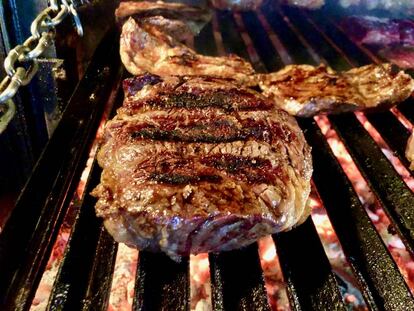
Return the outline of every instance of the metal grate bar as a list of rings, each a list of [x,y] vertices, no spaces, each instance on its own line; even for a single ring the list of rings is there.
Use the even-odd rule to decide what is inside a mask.
[[[386,112],[382,113],[370,113],[365,115],[368,120],[379,132],[381,136],[390,148],[393,150],[393,154],[396,155],[403,165],[407,168],[410,166],[410,163],[405,156],[405,152],[406,146],[410,133],[398,120],[391,112]]]
[[[101,229],[91,271],[88,279],[86,292],[82,299],[82,306],[83,310],[100,310],[105,311],[108,309],[108,303],[110,295],[112,280],[116,258],[118,245],[104,227],[101,227]],[[67,309],[71,311],[75,309]]]
[[[245,59],[249,59],[249,55],[244,44],[240,34],[235,27],[235,23],[233,15],[228,11],[216,11],[216,15],[219,23],[219,29],[223,38],[223,42],[226,53],[231,54],[236,54],[241,57]]]
[[[219,22],[223,40],[224,47],[227,53],[236,54],[243,58],[247,60],[251,59],[248,50],[249,47],[246,47],[241,36],[241,34],[237,29],[235,20],[233,16],[230,11],[217,11],[217,15]],[[252,59],[252,64],[254,68],[257,72],[264,72],[265,69],[260,61],[253,62]]]
[[[82,310],[89,309],[93,306],[93,310],[106,310],[108,302],[113,270],[116,256],[117,245],[105,230],[102,224],[102,219],[96,217],[94,208],[96,200],[89,194],[99,181],[101,173],[101,170],[95,161],[92,168],[92,172],[88,181],[85,193],[85,197],[74,225],[72,233],[65,252],[64,258],[59,270],[48,305],[48,310]]]
[[[342,50],[344,54],[351,56],[350,61],[352,64],[360,66],[369,64],[373,62],[373,59],[352,42],[349,37],[342,32],[340,30],[333,22],[332,19],[326,17],[327,11],[322,11],[320,12],[302,12],[301,15],[305,18],[309,20],[314,24],[316,23],[320,31],[321,31],[328,37],[332,39],[338,47]]]
[[[350,68],[349,64],[354,60],[348,56],[346,57],[338,57],[337,51],[334,50],[326,40],[323,35],[316,30],[311,23],[305,20],[305,18],[301,15],[301,11],[297,9],[293,8],[282,7],[282,8],[277,7],[273,9],[278,11],[284,18],[288,18],[297,31],[296,35],[300,33],[309,45],[321,56],[328,62],[331,67],[337,70],[342,70]],[[291,50],[295,47],[289,46]],[[283,31],[279,30],[278,33]]]
[[[257,244],[255,243],[243,249],[217,254],[209,254],[212,288],[212,301],[214,310],[256,310],[261,311],[270,310],[267,298],[263,275],[258,254]]]
[[[242,19],[243,25],[239,25],[239,30],[247,33],[247,29],[249,30],[250,37],[255,46],[273,46],[268,34],[262,27],[255,13],[251,12],[247,12],[242,14]],[[266,60],[266,68],[277,68],[281,67],[284,63],[278,53],[274,53],[274,49],[263,49],[260,54],[260,58]],[[240,26],[244,26],[246,29],[241,29]]]
[[[333,273],[311,218],[309,218],[304,224],[287,232],[278,234],[273,236],[276,246],[284,278],[287,284],[289,300],[294,310],[345,310],[336,279]]]
[[[414,100],[412,96],[411,98],[406,101],[398,106],[398,108],[408,120],[412,123],[414,123]]]
[[[144,252],[139,252],[139,259],[135,291],[133,310],[149,310],[153,311],[160,310],[189,310],[190,285],[189,282],[189,259],[184,257],[180,263],[175,262],[164,254],[159,254]]]
[[[210,44],[215,41],[213,32],[213,28],[212,23],[208,23],[202,30],[199,35],[195,37],[194,42],[195,47],[198,47],[203,46],[203,54],[206,55],[212,56],[216,56],[218,55],[217,46],[214,44]]]
[[[265,17],[260,11],[256,11],[257,18],[259,19],[262,26],[268,35],[270,40],[271,40],[272,44],[278,52],[282,60],[285,65],[292,64],[294,63],[291,57],[287,51],[277,35],[273,32],[272,28]]]
[[[89,67],[84,80],[79,84],[54,134],[36,166],[0,236],[0,305],[3,310],[20,310],[29,308],[64,216],[87,160],[90,147],[94,139],[104,106],[112,89],[113,78],[118,74],[120,68],[116,45],[113,40],[117,35],[113,32],[107,36],[98,48],[95,57]],[[113,47],[108,52],[108,46]]]
[[[269,24],[284,46],[285,48],[290,47],[299,47],[301,48],[289,49],[288,51],[291,56],[297,63],[304,64],[308,64],[317,65],[321,63],[327,63],[326,60],[323,60],[308,43],[305,39],[296,29],[289,19],[280,14],[274,7],[270,5],[262,8],[261,12],[264,16]],[[272,70],[276,70],[278,68],[272,68]]]

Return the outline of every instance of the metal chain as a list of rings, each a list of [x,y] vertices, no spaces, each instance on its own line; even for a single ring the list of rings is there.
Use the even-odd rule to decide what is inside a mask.
[[[55,27],[61,23],[68,15],[72,16],[79,37],[83,35],[83,28],[80,20],[72,0],[49,0],[50,5],[40,13],[31,24],[31,36],[22,44],[17,46],[9,52],[4,62],[4,68],[7,75],[0,83],[0,133],[4,130],[14,115],[15,110],[15,106],[11,99],[17,92],[20,86],[28,84],[36,73],[39,67],[38,62],[38,57],[42,55],[52,44],[55,37],[56,30]]]

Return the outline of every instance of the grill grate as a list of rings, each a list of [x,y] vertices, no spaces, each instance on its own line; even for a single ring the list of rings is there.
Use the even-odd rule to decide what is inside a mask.
[[[115,101],[115,107],[123,101],[119,86],[121,73],[117,48],[113,43],[120,34],[111,33],[98,49],[84,81],[80,83],[61,122],[33,174],[0,238],[0,292],[2,310],[23,310],[29,308],[55,239],[69,205],[70,197],[79,180],[105,104]],[[306,12],[294,8],[278,7],[270,4],[259,12],[235,13],[218,11],[213,20],[194,41],[196,49],[209,56],[233,52],[251,61],[258,72],[274,71],[288,63],[326,63],[338,70],[342,70],[376,61],[368,51],[353,43],[324,11]],[[299,122],[312,149],[314,171],[313,180],[356,278],[368,307],[373,310],[414,310],[414,300],[398,268],[369,218],[353,187],[330,148],[317,123],[310,118]],[[82,201],[49,302],[49,310],[106,310],[117,250],[117,246],[94,213],[94,199],[88,194],[98,182],[101,170],[94,161]],[[346,310],[337,282],[313,223],[310,217],[303,225],[291,231],[272,236],[276,245],[292,308],[296,310]],[[409,250],[414,251],[414,195],[355,115],[347,114],[328,118]],[[213,310],[269,310],[263,276],[257,250],[257,244],[241,250],[210,255]],[[189,262],[188,257],[178,264],[163,255],[142,252],[139,259],[134,301],[134,310],[189,310]],[[405,167],[409,165],[403,153],[409,132],[391,111],[366,115],[368,119]],[[397,108],[412,123],[414,119],[414,100],[410,99]],[[108,55],[108,45],[114,47]]]

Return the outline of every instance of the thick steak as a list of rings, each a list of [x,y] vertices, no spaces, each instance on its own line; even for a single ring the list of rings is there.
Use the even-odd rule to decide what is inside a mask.
[[[310,180],[312,169],[310,150],[296,121],[284,111],[275,108],[272,102],[254,91],[237,86],[226,80],[207,77],[161,77],[153,75],[144,75],[124,81],[125,100],[116,117],[107,124],[104,141],[97,158],[103,169],[100,185],[92,193],[99,199],[96,205],[97,215],[104,218],[106,227],[117,241],[153,251],[163,251],[173,258],[193,253],[223,251],[245,246],[266,235],[289,229],[305,220],[309,214],[306,203],[310,190]]]

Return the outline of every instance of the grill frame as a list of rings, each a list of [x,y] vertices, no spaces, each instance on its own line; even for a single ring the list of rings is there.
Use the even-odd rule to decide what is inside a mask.
[[[25,310],[29,308],[58,232],[92,145],[98,125],[106,105],[120,105],[123,98],[119,88],[122,75],[122,67],[119,61],[117,44],[119,33],[111,31],[99,47],[85,77],[76,89],[61,122],[38,163],[0,237],[0,292],[4,298],[0,305],[5,310]],[[313,149],[314,172],[313,180],[360,286],[367,305],[373,310],[401,310],[414,309],[414,299],[390,254],[380,237],[318,126],[312,119],[298,121]],[[320,60],[329,60],[327,52],[316,53],[315,44],[329,43],[333,31],[317,32],[311,34],[295,33],[303,29],[302,19],[317,20],[323,12],[311,14],[292,8],[270,6],[260,11],[270,27],[267,31],[255,13],[243,13],[217,12],[213,22],[205,28],[195,42],[196,49],[211,56],[231,52],[251,60],[257,71],[275,70],[290,61],[315,64]],[[106,310],[117,250],[117,246],[94,213],[95,200],[89,194],[99,180],[101,170],[94,160],[82,201],[49,302],[48,309],[81,310],[87,309]],[[273,235],[276,245],[291,304],[293,310],[345,310],[338,284],[310,217],[303,225],[289,232]],[[414,247],[414,212],[409,210],[414,205],[414,196],[376,144],[353,114],[328,117],[331,123],[390,218],[408,249],[412,251]],[[269,310],[263,276],[257,251],[257,244],[244,249],[210,256],[213,310],[221,310]],[[188,258],[177,264],[162,254],[150,254],[142,252],[139,259],[133,310],[189,309],[189,263]],[[404,165],[408,165],[403,153],[408,132],[390,112],[372,114],[367,117],[397,154]],[[352,64],[361,65],[373,60],[363,50],[352,42],[341,37],[345,45],[350,56],[331,62],[341,69]],[[397,107],[411,123],[414,119],[413,98]],[[303,47],[293,54],[290,50],[295,46]],[[403,135],[404,139],[391,139],[396,134]],[[16,234],[21,234],[20,243],[16,245]],[[286,17],[270,21],[269,16]],[[341,54],[332,45],[329,50]],[[244,271],[249,268],[240,278],[238,271]],[[70,142],[62,148],[61,141]],[[214,39],[219,45],[208,44]],[[367,157],[380,164],[366,161]],[[311,263],[312,269],[303,263]],[[274,33],[269,38],[269,30]],[[108,54],[108,46],[113,47]],[[62,160],[57,159],[63,153]]]

